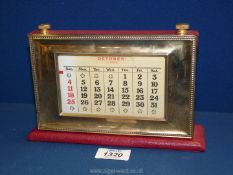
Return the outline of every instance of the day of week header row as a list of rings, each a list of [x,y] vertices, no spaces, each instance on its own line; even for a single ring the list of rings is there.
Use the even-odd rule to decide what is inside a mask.
[[[116,72],[114,73],[122,72],[126,72],[133,73],[131,72],[138,73],[155,73],[159,72],[161,68],[159,67],[155,67],[151,68],[149,67],[145,68],[137,67],[95,67],[73,66],[64,66],[64,70],[66,71],[70,71],[87,72]]]

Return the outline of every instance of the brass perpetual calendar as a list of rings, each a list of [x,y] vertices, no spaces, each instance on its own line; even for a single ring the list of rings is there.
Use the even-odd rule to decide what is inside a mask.
[[[189,31],[189,24],[180,24],[176,25],[176,30],[170,31],[87,31],[51,30],[49,24],[39,25],[39,29],[29,34],[31,57],[37,113],[38,130],[50,130],[95,133],[126,135],[135,135],[169,137],[189,138],[193,137],[194,117],[195,70],[196,60],[197,39],[198,35],[196,31]]]

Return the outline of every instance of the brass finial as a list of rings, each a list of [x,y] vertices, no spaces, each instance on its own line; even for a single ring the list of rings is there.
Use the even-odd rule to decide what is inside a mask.
[[[184,23],[178,23],[180,24],[176,24],[176,28],[177,32],[179,35],[183,35],[187,34],[188,31],[190,26],[188,25],[190,24]]]
[[[50,24],[40,24],[38,27],[38,29],[40,29],[42,33],[42,34],[47,35],[48,34],[48,30],[52,27],[51,26]]]

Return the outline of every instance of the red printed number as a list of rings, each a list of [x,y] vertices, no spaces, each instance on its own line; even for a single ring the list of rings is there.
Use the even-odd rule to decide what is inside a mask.
[[[72,81],[70,80],[68,80],[68,84],[72,84]]]
[[[69,99],[70,98],[74,98],[74,93],[70,92],[68,94]]]
[[[67,99],[67,104],[75,104],[75,99]]]
[[[68,91],[73,91],[73,90],[72,86],[68,86]]]

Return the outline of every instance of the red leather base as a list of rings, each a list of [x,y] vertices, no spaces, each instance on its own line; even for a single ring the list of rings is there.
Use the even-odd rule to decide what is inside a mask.
[[[70,143],[83,144],[94,144],[98,145],[119,146],[136,147],[149,148],[172,149],[172,150],[195,151],[205,151],[206,147],[205,140],[204,128],[200,125],[195,125],[194,132],[194,136],[192,139],[170,138],[159,137],[137,136],[114,135],[108,134],[100,134],[86,133],[72,132],[54,131],[50,131],[34,129],[28,136],[28,140],[31,141],[56,142]]]

